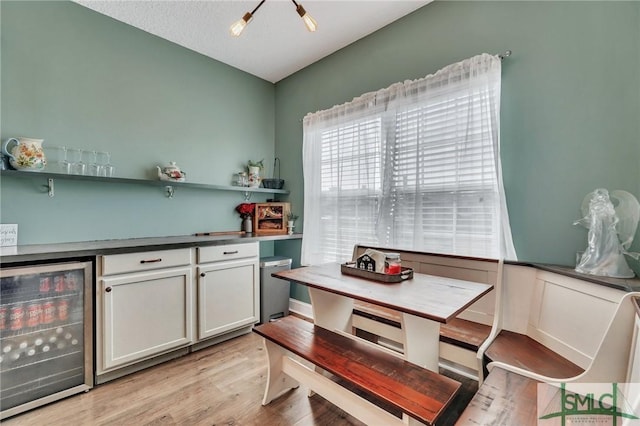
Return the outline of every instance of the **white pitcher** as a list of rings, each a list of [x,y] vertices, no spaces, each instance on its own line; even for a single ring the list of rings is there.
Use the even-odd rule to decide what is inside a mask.
[[[34,171],[38,172],[43,170],[46,165],[46,158],[42,146],[43,140],[21,137],[19,138],[11,138],[7,140],[3,146],[3,152],[8,156],[11,166],[17,170],[24,171]],[[15,144],[10,150],[9,147],[12,142]]]

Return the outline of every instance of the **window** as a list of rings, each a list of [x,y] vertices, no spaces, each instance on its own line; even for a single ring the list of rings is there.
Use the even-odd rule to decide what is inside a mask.
[[[501,183],[498,143],[500,79],[500,60],[494,56],[483,55],[452,65],[424,79],[394,85],[378,92],[364,95],[346,104],[305,117],[303,160],[305,179],[305,212],[302,264],[350,260],[355,243],[411,250],[493,258],[504,256],[515,259]]]

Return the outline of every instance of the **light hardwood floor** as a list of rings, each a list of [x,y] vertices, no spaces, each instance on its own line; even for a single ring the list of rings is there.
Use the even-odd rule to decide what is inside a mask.
[[[76,395],[3,421],[5,426],[54,425],[254,425],[266,426],[279,425],[285,426],[320,425],[364,425],[357,420],[317,395],[307,398],[308,390],[302,386],[265,406],[261,405],[266,379],[266,357],[260,337],[252,333],[240,337],[96,387],[87,393]],[[457,408],[452,418],[440,424],[452,424],[459,413]]]

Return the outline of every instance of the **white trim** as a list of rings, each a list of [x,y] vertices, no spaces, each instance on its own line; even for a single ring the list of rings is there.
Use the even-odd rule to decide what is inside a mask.
[[[303,302],[296,299],[290,298],[289,301],[289,308],[290,312],[293,312],[309,320],[313,320],[313,312],[312,305],[309,303]]]

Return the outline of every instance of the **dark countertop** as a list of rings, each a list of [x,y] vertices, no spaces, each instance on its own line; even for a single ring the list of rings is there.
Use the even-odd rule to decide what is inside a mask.
[[[636,277],[632,278],[616,278],[592,275],[576,272],[574,268],[565,266],[557,265],[534,263],[515,261],[505,261],[505,264],[512,264],[532,267],[585,281],[613,288],[630,292],[640,291],[640,278]]]
[[[25,262],[84,257],[112,254],[116,254],[195,247],[200,246],[210,246],[253,242],[298,239],[302,239],[302,234],[284,235],[269,235],[259,236],[251,235],[235,235],[201,236],[188,235],[184,236],[140,238],[61,243],[49,244],[22,245],[11,247],[0,247],[0,263],[10,263]]]

